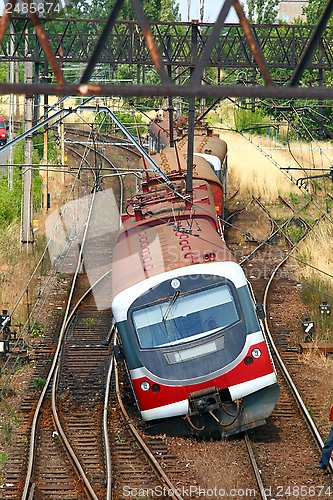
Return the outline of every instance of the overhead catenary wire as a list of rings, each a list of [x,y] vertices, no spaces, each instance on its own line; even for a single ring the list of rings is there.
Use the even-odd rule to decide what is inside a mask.
[[[260,146],[256,145],[254,146],[275,165],[283,174],[287,176],[290,181],[298,187],[294,178],[290,174],[286,175],[286,174],[280,167],[278,163],[269,156],[265,154],[264,150]],[[305,265],[309,267],[330,278],[333,277],[331,274],[324,271],[306,262],[299,258],[292,256],[298,263]],[[325,209],[312,198],[311,201],[322,214],[325,214],[325,216],[330,222],[331,218]],[[220,217],[217,217],[217,219],[230,226],[233,225],[224,220]],[[164,223],[170,223],[170,221],[164,220]],[[248,140],[253,144],[253,140],[249,139]],[[246,138],[246,136],[240,132],[238,132],[242,135]],[[230,127],[226,127],[227,130],[230,130]],[[308,192],[303,188],[304,193]],[[193,203],[192,206],[195,207],[195,203]],[[201,238],[200,234],[196,235]]]
[[[54,266],[44,285],[43,289],[39,292],[36,303],[32,308],[28,317],[19,334],[15,340],[13,347],[15,349],[22,343],[20,350],[20,354],[25,349],[31,334],[31,320],[34,318],[33,326],[36,322],[49,296],[52,287],[50,285],[52,284],[51,280],[55,280],[57,272],[61,269]],[[79,178],[80,170],[78,170],[75,181],[67,197],[67,200],[62,209],[54,226],[53,231],[46,243],[41,255],[29,279],[9,314],[12,317],[17,309],[30,286],[38,271],[44,261],[52,241],[55,233],[61,225],[62,221],[66,214],[67,209],[71,200],[72,194],[74,191],[76,182]],[[0,399],[3,394],[7,386],[11,376],[15,372],[19,359],[18,355],[15,360],[11,365],[10,371],[7,375],[0,390]],[[15,354],[9,353],[0,371],[0,376],[4,374],[14,355]],[[48,292],[40,305],[40,309],[35,318],[34,314],[40,302],[40,298],[43,296],[43,292],[48,290]],[[70,245],[63,248],[63,252],[68,253],[70,250]],[[68,235],[70,240],[72,235]],[[60,260],[61,262],[61,255],[59,255]]]
[[[318,271],[318,272],[322,273],[327,276],[327,277],[332,278],[332,275],[330,273],[326,273],[326,272],[319,269],[317,267],[310,264],[300,259],[293,257],[296,260],[300,263],[308,266],[314,270]],[[223,218],[218,217],[218,220],[222,221],[225,224],[231,226],[229,227],[233,227],[238,231],[240,231],[244,233],[242,234],[247,234],[247,233],[242,231],[229,222],[222,219]],[[177,193],[177,196],[179,196],[179,198],[187,200],[187,198],[179,195],[179,193]],[[195,202],[192,206],[195,208]],[[166,223],[168,222],[164,220],[165,224]],[[24,293],[23,291],[21,299]],[[201,237],[199,234],[198,237]]]
[[[271,155],[269,155],[265,152],[264,148],[259,145],[255,143],[252,137],[247,137],[242,131],[233,129],[226,125],[225,130],[231,131],[235,132],[239,134],[250,143],[269,161],[294,185],[301,191],[304,195],[309,196],[309,191],[301,185],[297,185],[297,180],[289,173],[287,169],[281,167],[277,161],[273,159]],[[323,206],[315,200],[311,194],[311,202],[321,213],[325,213],[327,215],[327,219],[333,224],[333,219]]]
[[[183,195],[175,190],[170,180],[164,178],[166,177],[154,163],[150,159],[144,151],[144,157],[149,160],[153,167],[158,172],[162,179],[167,185],[179,198],[187,201],[188,197]],[[296,181],[290,174],[286,174],[280,167],[277,162],[270,157],[271,156],[266,155],[263,149],[256,144],[257,149],[265,156],[292,182],[296,185]],[[333,277],[329,274],[305,262],[300,259],[294,258],[300,263],[308,265],[319,272],[321,272],[329,277]],[[329,216],[322,206],[318,204],[313,199],[311,200],[318,209],[327,216],[328,220],[330,220]],[[121,128],[127,137],[131,140],[134,138],[130,134],[126,132],[123,126],[119,127]],[[114,114],[107,108],[103,107],[98,109],[106,111],[110,113],[112,118],[114,119]],[[230,225],[228,222],[224,221],[220,216],[216,218],[221,221]],[[302,187],[298,187],[306,193],[308,192]],[[119,122],[117,118],[115,122]],[[226,128],[230,130],[230,126]],[[245,137],[245,134],[240,133]],[[249,141],[253,144],[252,140]],[[192,204],[195,206],[195,203]],[[140,148],[141,150],[144,148]]]

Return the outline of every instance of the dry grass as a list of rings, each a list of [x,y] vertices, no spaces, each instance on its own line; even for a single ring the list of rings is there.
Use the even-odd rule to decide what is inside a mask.
[[[46,243],[44,226],[46,218],[54,211],[60,209],[64,204],[71,187],[72,175],[66,175],[62,172],[56,173],[52,172],[48,178],[48,185],[51,195],[51,208],[49,212],[42,211],[33,215],[36,222],[36,230],[34,233],[34,243],[28,246],[21,243],[20,238],[20,222],[16,221],[6,228],[2,229],[0,235],[0,299],[1,309],[7,309],[10,314],[15,306],[19,297],[23,294],[22,298],[14,313],[12,320],[12,324],[17,325],[24,324],[28,318],[29,313],[37,295],[39,290],[39,280],[40,276],[49,272],[49,262],[47,256],[42,263],[28,289],[24,290],[27,285],[44,249]],[[85,194],[82,190],[82,195]]]
[[[298,280],[308,285],[308,287],[303,287],[303,299],[308,305],[312,317],[315,321],[316,325],[314,339],[322,341],[332,342],[333,337],[332,323],[329,316],[322,316],[319,312],[319,304],[324,301],[329,303],[332,307],[333,286],[332,273],[332,245],[331,245],[333,234],[332,224],[326,221],[321,223],[319,228],[313,231],[299,246],[298,257],[303,261],[308,263],[312,266],[302,265],[298,274]],[[319,289],[321,293],[315,292]]]
[[[273,202],[280,196],[287,197],[292,193],[299,194],[299,190],[295,185],[280,168],[296,168],[301,166],[305,168],[330,168],[330,161],[327,155],[330,146],[326,142],[319,145],[297,143],[291,143],[289,147],[285,144],[265,137],[253,136],[246,137],[231,131],[219,132],[220,138],[226,141],[228,145],[228,156],[229,174],[235,184],[244,195],[248,194],[261,197],[262,201]],[[303,171],[289,171],[295,180],[305,175]]]
[[[305,267],[301,269],[301,273],[303,280],[309,280],[315,277],[319,278],[321,281],[326,282],[326,286],[328,289],[332,289],[332,264],[333,260],[332,251],[332,246],[333,230],[331,222],[322,222],[318,229],[314,230],[306,239],[305,241],[300,243],[298,255],[302,260],[310,263],[312,267]],[[316,269],[319,269],[323,272],[318,274]]]
[[[296,192],[296,189],[280,170],[271,162],[269,157],[265,156],[256,146],[258,144],[261,148],[265,147],[268,148],[272,146],[270,141],[260,138],[255,138],[253,144],[244,137],[231,132],[224,132],[221,137],[228,143],[228,156],[229,174],[242,193],[248,193],[255,196],[260,196],[263,201],[273,201],[277,199],[279,194],[285,196],[294,191]],[[279,158],[275,160],[280,164],[286,166],[286,160],[282,152],[273,152]],[[273,151],[267,149],[267,153],[271,155]]]
[[[319,352],[313,351],[307,352],[303,353],[299,358],[300,362],[306,364],[310,364],[319,370],[323,370],[325,373],[329,373],[333,377],[333,361],[332,357],[323,354]]]
[[[269,211],[274,218],[281,221],[289,219],[292,214],[291,210],[280,202],[279,195],[286,199],[296,209],[296,216],[301,216],[311,223],[320,218],[327,210],[325,197],[326,193],[332,193],[332,183],[330,179],[318,181],[316,190],[313,191],[315,203],[311,203],[303,210],[302,208],[309,199],[309,194],[300,190],[278,167],[296,167],[300,165],[311,168],[329,168],[330,164],[327,157],[330,147],[326,142],[319,145],[294,143],[289,146],[293,154],[280,142],[252,135],[251,141],[233,131],[220,133],[220,137],[224,139],[228,145],[229,196],[238,189],[237,199],[241,204],[251,200],[252,195],[260,198],[262,202],[269,206]],[[318,311],[319,302],[325,301],[333,303],[330,299],[333,294],[332,267],[332,244],[333,231],[331,222],[323,220],[319,224],[305,240],[299,244],[298,251],[294,255],[304,262],[311,265],[301,265],[299,270],[295,272],[293,277],[306,285],[303,289],[302,296],[311,314],[318,324],[317,333],[318,339],[332,341],[332,329],[329,321],[322,321]],[[302,171],[292,171],[294,179],[304,176]],[[295,242],[298,236],[296,225],[295,227]],[[254,226],[250,230],[251,234],[256,230]]]
[[[37,235],[34,245],[27,252],[27,247],[20,242],[20,227],[18,222],[14,222],[7,228],[1,230],[0,243],[0,302],[3,309],[7,309],[9,313],[11,312],[26,286],[39,258],[39,248],[43,238]],[[34,281],[24,295],[20,305],[16,309],[13,319],[14,324],[18,325],[23,323],[27,320],[29,306],[36,292],[36,281]]]

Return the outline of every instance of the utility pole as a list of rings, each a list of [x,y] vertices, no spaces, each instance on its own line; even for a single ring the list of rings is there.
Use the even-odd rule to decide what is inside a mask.
[[[65,127],[64,122],[65,121],[61,120],[58,126],[60,140],[61,156],[62,173],[62,177],[63,185],[65,182],[65,142],[64,144],[65,136]],[[60,57],[65,55],[61,44],[60,42],[59,53]],[[62,99],[61,101],[60,105],[60,109],[64,109],[64,103]],[[60,63],[60,66],[62,70],[63,63]],[[66,160],[67,162],[67,157]]]
[[[169,126],[170,138],[169,137],[170,143],[170,147],[174,147],[175,146],[174,141],[174,126],[173,122],[174,118],[173,113],[173,101],[171,96],[169,96],[168,101]],[[171,40],[169,36],[167,39],[167,50],[169,57],[171,54]],[[170,82],[171,80],[172,74],[171,65],[169,64],[167,68],[169,77],[170,77]]]
[[[22,219],[21,242],[26,245],[27,252],[29,252],[30,246],[34,241],[34,238],[32,228],[32,172],[33,148],[33,137],[31,133],[25,137],[23,182],[23,212]],[[24,120],[24,130],[26,132],[32,128],[33,114],[33,95],[26,95],[25,101]],[[25,83],[31,84],[33,80],[33,62],[28,60],[30,56],[29,54],[25,63]]]
[[[8,186],[10,190],[14,190],[13,189],[14,167],[13,166],[14,161],[13,156],[13,146],[10,146],[9,150],[8,161],[8,173],[7,171],[8,179]],[[9,135],[8,139],[10,142],[13,138],[14,128],[14,94],[10,94],[9,118],[8,129]],[[11,33],[10,42],[10,53],[13,57],[14,49],[14,44],[13,37],[14,31],[12,23],[10,29]],[[12,59],[9,64],[10,66],[10,83],[14,85],[14,62]]]
[[[43,134],[44,142],[44,147],[43,162],[45,166],[43,169],[42,177],[43,179],[42,202],[44,212],[47,212],[49,205],[48,177],[48,125],[44,125],[44,136]],[[41,78],[44,83],[50,83],[51,79],[48,75],[48,62],[44,62],[44,74]],[[44,96],[44,118],[47,119],[48,115],[49,107],[48,96],[46,93]]]
[[[204,4],[205,0],[200,0],[200,23],[203,23],[204,21]],[[200,101],[200,115],[203,114],[204,111],[206,107],[206,101],[205,97],[202,97]],[[202,79],[203,77],[202,84],[203,85],[206,83],[204,82],[205,76],[205,69],[203,72]]]

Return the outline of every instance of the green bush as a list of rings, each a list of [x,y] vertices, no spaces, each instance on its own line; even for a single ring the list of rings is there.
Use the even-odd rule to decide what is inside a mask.
[[[0,470],[1,472],[3,467],[7,461],[9,457],[7,453],[0,453]]]
[[[269,127],[273,125],[260,109],[256,108],[253,113],[252,109],[248,109],[243,107],[236,110],[235,115],[235,124],[236,130],[244,132],[247,131],[253,134],[265,135],[267,127]]]
[[[35,377],[32,379],[33,387],[39,390],[43,389],[46,383],[46,380],[43,378],[39,377]]]
[[[31,326],[30,336],[34,338],[37,337],[43,337],[44,335],[44,326],[41,322],[37,321]]]
[[[14,148],[14,152],[13,156],[14,164],[19,165],[13,168],[13,189],[9,189],[7,176],[3,175],[0,179],[0,188],[1,192],[0,205],[0,228],[6,227],[12,222],[20,217],[22,198],[22,189],[24,165],[25,161],[24,154],[24,142],[22,139]],[[33,170],[32,183],[32,193],[33,211],[38,212],[41,207],[42,178],[37,168]],[[33,165],[38,166],[43,156],[43,151],[44,145],[42,133],[37,133],[33,139]],[[57,147],[51,133],[49,133],[48,148],[48,159],[52,162],[56,162],[58,157]],[[22,132],[21,128],[18,133]]]
[[[132,113],[130,111],[126,112],[114,112],[117,118],[129,131],[132,135],[136,137],[138,132],[141,136],[147,133],[147,125],[143,121],[142,116],[138,114],[135,114],[135,119]],[[118,134],[123,135],[119,128],[114,124],[112,118],[106,113],[98,113],[96,120],[96,125],[100,131],[110,133],[114,133]]]

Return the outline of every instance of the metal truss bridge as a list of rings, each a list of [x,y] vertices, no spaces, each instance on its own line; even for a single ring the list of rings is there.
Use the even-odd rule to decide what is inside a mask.
[[[199,60],[212,34],[214,24],[200,24],[192,21],[192,23],[150,23],[150,27],[164,64],[173,68],[192,68],[196,65],[194,59]],[[59,64],[70,63],[88,63],[106,24],[106,20],[86,19],[45,19],[42,24],[47,34],[53,53]],[[271,68],[294,70],[301,58],[315,30],[315,26],[293,25],[252,25],[252,31],[255,39],[263,49],[267,65]],[[138,22],[132,21],[115,22],[97,62],[112,65],[125,64],[147,66],[154,66],[153,61],[142,31]],[[258,67],[241,25],[229,24],[224,26],[215,42],[205,66],[225,69],[229,68],[254,69]],[[12,18],[12,31],[5,34],[0,49],[1,60],[26,61],[28,57],[33,62],[42,63],[47,61],[47,52],[41,45],[31,25],[30,18]],[[331,70],[333,66],[333,27],[328,27],[325,32],[307,65],[307,69],[320,69]]]
[[[140,0],[131,0],[137,21],[118,21],[118,15],[124,0],[117,0],[107,20],[86,19],[63,19],[39,17],[31,6],[30,0],[26,0],[27,12],[25,16],[17,17],[11,16],[17,0],[10,0],[0,20],[0,56],[2,61],[30,61],[38,66],[38,75],[52,73],[53,83],[47,79],[22,83],[0,83],[0,93],[26,94],[139,96],[231,97],[313,98],[320,99],[333,97],[333,89],[326,84],[326,74],[333,68],[333,27],[325,26],[333,9],[333,0],[329,1],[317,26],[291,25],[250,25],[243,12],[239,0],[226,0],[215,23],[161,23],[148,21],[142,10]],[[136,67],[138,76],[135,83],[112,82],[104,84],[94,83],[94,75],[99,64],[106,66],[112,71],[122,64]],[[76,63],[82,65],[83,69],[80,81],[75,83],[65,79],[65,68]],[[147,68],[152,68],[160,80],[158,84],[147,84],[144,80],[144,73]],[[232,5],[239,18],[239,24],[226,24],[225,19]],[[216,68],[216,83],[210,85],[205,79],[206,68]],[[311,87],[302,85],[302,77],[305,70],[313,71]],[[277,80],[282,73],[284,81]]]

